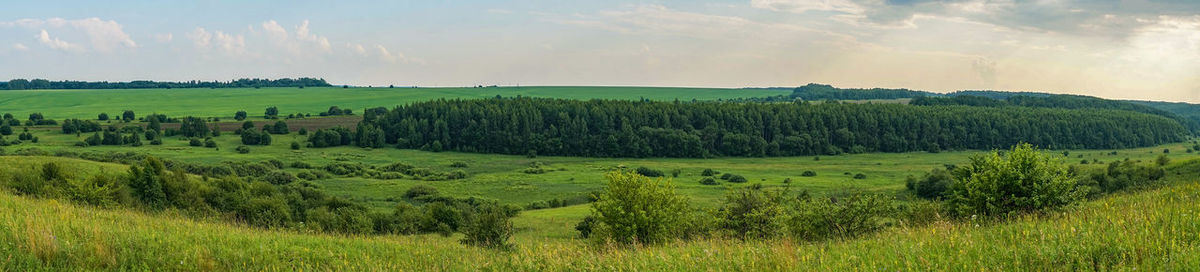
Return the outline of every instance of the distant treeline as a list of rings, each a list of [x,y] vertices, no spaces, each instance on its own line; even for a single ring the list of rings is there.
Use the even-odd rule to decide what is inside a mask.
[[[389,110],[369,109],[353,135],[331,145],[347,145],[358,140],[360,146],[380,147],[386,144],[404,148],[490,153],[614,157],[683,157],[829,155],[841,153],[936,151],[951,149],[994,149],[1025,142],[1049,148],[1089,148],[1100,149],[1150,146],[1180,141],[1188,133],[1178,122],[1164,117],[1129,111],[1094,109],[1085,110],[1019,107],[916,106],[892,104],[671,102],[597,100],[584,101],[535,98],[498,98],[479,100],[441,100],[416,103]],[[338,134],[351,134],[346,129]]]
[[[5,82],[0,82],[0,90],[52,89],[139,89],[162,88],[240,88],[263,87],[327,87],[332,86],[323,79],[315,78],[250,79],[245,78],[228,81],[196,81],[176,82],[154,81],[108,82],[62,81],[51,81],[43,79],[28,80],[24,79],[15,79]]]
[[[957,105],[995,107],[1002,106],[1014,106],[1073,109],[1105,109],[1126,110],[1163,116],[1178,121],[1192,132],[1200,132],[1200,105],[1182,103],[1112,100],[1088,96],[1026,92],[1012,92],[981,90],[965,90],[943,94],[905,89],[886,89],[880,88],[866,89],[838,88],[828,85],[812,83],[795,88],[791,94],[767,97],[741,99],[736,101],[773,102],[840,100],[867,100],[914,99],[912,103],[923,105]]]

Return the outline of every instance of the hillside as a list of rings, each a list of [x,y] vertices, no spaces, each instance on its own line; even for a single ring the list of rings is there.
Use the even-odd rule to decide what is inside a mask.
[[[140,212],[81,207],[54,200],[31,199],[0,192],[0,244],[12,245],[0,248],[0,266],[16,271],[117,269],[193,270],[214,271],[237,270],[527,270],[555,271],[608,270],[913,270],[1180,270],[1200,266],[1200,206],[1200,184],[1183,177],[1197,173],[1196,160],[1170,166],[1175,185],[1146,191],[1118,194],[1044,216],[1026,216],[1006,222],[937,222],[921,227],[902,227],[857,240],[808,243],[785,241],[740,242],[725,240],[702,240],[631,249],[589,247],[575,241],[534,237],[525,231],[516,235],[512,251],[487,250],[460,245],[455,237],[444,238],[434,235],[349,237],[254,229],[221,223],[199,222],[165,213],[147,215]],[[544,217],[536,213],[555,213],[553,208],[517,218],[519,227]]]

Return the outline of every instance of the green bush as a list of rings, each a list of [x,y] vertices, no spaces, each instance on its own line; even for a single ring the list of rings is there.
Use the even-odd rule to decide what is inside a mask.
[[[867,177],[868,176],[862,173],[858,173],[853,176],[853,179],[866,179]]]
[[[664,175],[662,171],[645,167],[639,167],[634,171],[638,174],[647,177],[663,177]]]
[[[513,230],[513,226],[508,213],[500,206],[493,204],[489,204],[477,208],[474,218],[470,223],[465,225],[461,230],[465,237],[460,241],[465,244],[484,247],[505,249],[510,247],[508,241],[512,234]]]
[[[440,194],[437,189],[431,186],[425,185],[417,185],[410,188],[405,192],[404,197],[408,199],[416,199],[420,198],[424,196],[436,196]]]
[[[877,231],[885,227],[885,222],[890,215],[895,214],[895,209],[891,203],[891,199],[883,196],[872,195],[853,194],[845,197],[823,198],[804,198],[798,201],[793,206],[793,214],[785,223],[792,237],[803,240],[820,240],[836,238],[852,238]]]
[[[200,139],[196,138],[192,138],[190,139],[189,140],[189,145],[191,146],[198,147],[203,146],[203,142]]]
[[[949,211],[960,216],[980,215],[987,216],[1003,215],[1018,212],[1030,212],[1067,205],[1078,199],[1074,190],[1075,182],[1062,164],[1041,153],[1029,144],[1021,144],[1014,147],[1003,156],[996,150],[989,154],[970,157],[970,164],[955,171],[955,180],[946,196]]]
[[[801,176],[806,177],[813,177],[817,176],[817,173],[813,171],[809,170],[802,172]]]
[[[68,181],[67,195],[75,202],[94,206],[105,207],[113,207],[125,202],[126,194],[125,187],[119,178],[111,175],[102,174],[89,177],[85,179],[72,180]]]
[[[714,176],[715,174],[715,172],[711,169],[704,169],[701,174],[701,176]]]
[[[922,198],[929,199],[941,199],[950,186],[953,182],[953,177],[949,171],[939,168],[931,171],[919,179],[911,176],[906,179],[906,188]]]
[[[464,168],[468,167],[468,164],[465,162],[455,162],[451,163],[450,167],[457,168]]]
[[[705,185],[717,185],[720,183],[710,177],[706,177],[706,178],[701,179],[699,183]]]
[[[734,175],[730,173],[724,173],[726,174],[722,174],[720,177],[721,180],[728,180]]]
[[[777,191],[766,191],[757,186],[738,189],[727,194],[722,205],[717,214],[719,219],[719,226],[728,231],[734,236],[741,239],[760,239],[776,237],[784,233],[785,226],[783,221],[787,216],[788,211],[784,204],[785,193]]]
[[[728,182],[737,183],[744,183],[748,181],[746,178],[740,175],[731,175],[727,180]]]
[[[690,211],[687,200],[678,194],[670,183],[661,179],[655,180],[639,175],[628,173],[614,172],[606,175],[608,182],[605,190],[598,195],[598,201],[592,204],[592,216],[596,218],[596,223],[589,235],[597,241],[609,241],[621,244],[657,244],[681,236],[686,226],[685,218]]]
[[[250,152],[250,148],[246,146],[242,145],[244,146],[239,146],[236,148],[235,149],[238,153],[242,154],[246,154]]]

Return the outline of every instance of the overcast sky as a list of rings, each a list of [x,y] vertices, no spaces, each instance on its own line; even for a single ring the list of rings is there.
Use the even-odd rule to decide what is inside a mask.
[[[190,1],[30,1],[6,3],[0,14],[0,78],[35,78],[83,80],[222,80],[244,77],[322,77],[335,84],[449,86],[484,85],[636,85],[739,87],[762,86],[795,86],[815,82],[844,87],[900,87],[941,92],[968,89],[986,89],[1085,94],[1105,97],[1200,102],[1200,0],[1033,0],[750,0],[728,1],[527,1]]]

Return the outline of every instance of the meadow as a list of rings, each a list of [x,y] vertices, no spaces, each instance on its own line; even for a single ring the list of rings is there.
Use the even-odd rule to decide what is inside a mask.
[[[126,110],[132,110],[142,116],[152,113],[165,114],[173,117],[194,116],[231,118],[236,111],[245,110],[252,116],[259,116],[266,107],[277,106],[282,114],[325,112],[331,105],[358,111],[371,107],[389,107],[418,101],[459,98],[463,99],[518,96],[575,99],[602,99],[701,100],[710,100],[769,96],[789,94],[792,90],[780,89],[732,89],[710,88],[636,87],[607,87],[539,86],[533,87],[433,88],[398,87],[394,88],[343,88],[339,87],[281,88],[154,89],[76,90],[0,90],[0,112],[8,112],[22,118],[31,113],[40,112],[52,119],[65,119],[70,118],[95,119],[100,112],[115,116]]]
[[[1141,270],[1179,271],[1200,267],[1200,205],[1200,186],[1191,176],[1200,173],[1196,160],[1171,164],[1170,185],[1155,189],[1117,194],[1052,213],[1023,216],[1005,221],[978,220],[966,221],[943,220],[922,226],[901,226],[859,239],[807,242],[785,240],[743,241],[718,239],[685,241],[630,249],[588,245],[579,240],[550,238],[545,231],[528,231],[528,227],[552,224],[562,208],[527,212],[515,221],[520,230],[513,238],[515,247],[509,250],[485,250],[458,244],[456,238],[433,235],[405,236],[345,236],[258,229],[218,222],[179,217],[168,211],[154,214],[125,210],[111,210],[77,206],[51,199],[33,199],[0,192],[0,244],[9,245],[0,248],[0,267],[13,271],[76,270],[179,270],[204,271],[255,270],[397,270],[453,271],[472,270],[601,271],[622,270],[744,270],[767,271],[812,270]],[[4,158],[6,163],[67,160],[88,169],[121,169],[120,165],[41,157]]]

